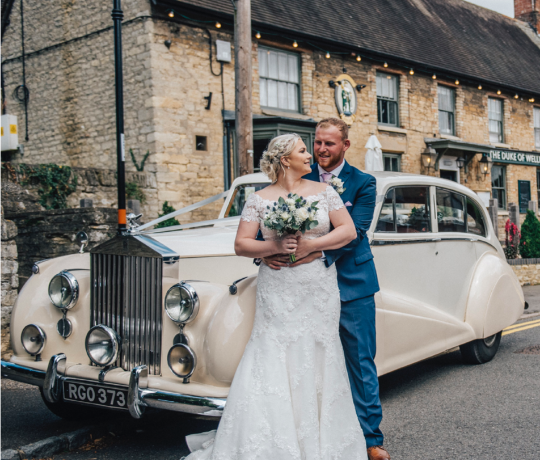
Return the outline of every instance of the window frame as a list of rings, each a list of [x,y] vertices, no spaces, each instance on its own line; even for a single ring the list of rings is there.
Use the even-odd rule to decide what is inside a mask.
[[[392,73],[377,71],[376,74],[376,87],[377,109],[377,124],[381,126],[398,127],[400,126],[399,113],[400,106],[399,103],[399,98],[400,76]],[[391,77],[394,83],[395,98],[390,98],[380,95],[379,94],[377,88],[377,79],[383,76],[386,78]],[[381,101],[386,101],[386,102],[395,104],[395,115],[396,119],[395,123],[385,123],[380,121],[381,107]]]
[[[440,84],[439,83],[437,88],[438,104],[438,116],[439,130],[440,134],[456,136],[456,90],[455,88]],[[452,112],[441,108],[441,97],[440,90],[442,89],[447,90],[450,92],[452,99]],[[450,132],[443,132],[441,126],[441,113],[447,114],[451,114],[451,128]]]
[[[539,203],[540,205],[540,166],[538,169],[537,167],[537,172],[536,176],[537,182],[537,203]],[[537,210],[537,212],[540,211],[540,210]]]
[[[383,152],[383,167],[385,167],[385,158],[396,159],[397,161],[398,170],[397,171],[389,170],[384,169],[384,171],[395,172],[401,172],[401,154],[397,154],[387,153]]]
[[[492,166],[491,174],[492,176],[491,186],[492,188],[492,197],[494,197],[493,191],[494,189],[499,190],[503,190],[504,194],[504,203],[498,202],[498,210],[506,210],[507,208],[507,183],[506,176],[507,178],[506,169],[506,165],[502,165],[498,164]],[[493,184],[493,168],[500,168],[503,172],[503,187],[494,187]]]
[[[540,107],[533,107],[533,124],[534,144],[536,149],[540,149]]]
[[[497,98],[493,97],[488,97],[488,129],[489,141],[491,144],[504,143],[505,139],[504,128],[504,99]],[[496,102],[500,104],[500,108],[501,120],[492,119],[490,115],[492,112],[490,109],[490,101]],[[490,130],[490,125],[492,121],[499,124],[500,133],[495,132]],[[491,139],[492,134],[496,134],[499,136],[499,140],[493,142]]]
[[[276,110],[292,113],[298,113],[302,114],[302,65],[302,58],[300,53],[285,50],[278,48],[274,48],[267,46],[258,46],[257,56],[259,68],[260,68],[259,50],[265,50],[268,52],[283,53],[283,54],[295,56],[297,60],[298,83],[293,82],[286,80],[282,80],[270,77],[261,76],[259,69],[259,103],[261,108]],[[261,98],[262,94],[261,87],[261,79],[270,80],[278,82],[283,82],[296,85],[297,110],[288,109],[277,106],[263,105]],[[267,103],[268,101],[268,89],[267,91]]]

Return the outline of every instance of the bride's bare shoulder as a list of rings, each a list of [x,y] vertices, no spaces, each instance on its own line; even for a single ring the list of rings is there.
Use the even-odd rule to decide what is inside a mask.
[[[275,190],[277,187],[273,185],[269,185],[269,186],[256,192],[255,191],[255,195],[258,195],[260,198],[268,200],[272,200],[274,199],[276,195],[276,190]],[[278,196],[280,194],[278,193],[277,193]]]
[[[306,180],[306,195],[312,195],[320,193],[326,190],[328,184],[327,184],[323,182],[317,182],[309,180]]]

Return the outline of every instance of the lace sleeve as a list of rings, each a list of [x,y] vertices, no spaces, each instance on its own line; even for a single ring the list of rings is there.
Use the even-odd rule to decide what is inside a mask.
[[[328,205],[328,212],[338,210],[344,206],[343,202],[340,196],[335,190],[332,186],[328,186],[326,190],[327,199]]]
[[[257,195],[253,192],[249,197],[245,205],[241,215],[241,221],[252,222],[256,221],[259,222],[259,212],[257,206]]]

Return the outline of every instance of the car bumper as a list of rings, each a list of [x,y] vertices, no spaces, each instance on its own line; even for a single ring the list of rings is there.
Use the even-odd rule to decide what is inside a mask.
[[[187,413],[205,417],[220,417],[225,406],[226,398],[217,398],[196,396],[159,390],[148,388],[147,382],[148,372],[146,366],[138,366],[131,371],[130,381],[127,388],[128,394],[128,409],[133,418],[139,418],[143,415],[145,408],[150,407],[165,410]],[[45,398],[52,403],[57,402],[63,399],[62,390],[64,380],[70,380],[70,378],[63,376],[59,371],[66,359],[64,354],[58,354],[51,358],[46,372],[2,360],[1,365],[1,376],[5,378],[41,387]],[[86,380],[87,383],[99,383],[92,380]],[[79,383],[85,380],[78,379]]]

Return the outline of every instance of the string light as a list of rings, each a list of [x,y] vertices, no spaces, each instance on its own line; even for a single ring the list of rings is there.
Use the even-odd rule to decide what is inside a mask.
[[[359,63],[361,61],[361,57],[358,55],[356,58],[356,59]]]
[[[520,98],[518,97],[520,96],[516,93],[514,97],[516,99]]]
[[[500,95],[501,94],[501,90],[497,90],[497,94]]]
[[[529,102],[534,103],[535,101],[535,99],[534,98],[530,98],[529,101]]]
[[[325,58],[326,57],[328,59],[331,57],[329,52],[326,52]]]
[[[298,44],[296,40],[295,40],[292,45],[295,49],[296,48],[298,47]]]
[[[222,26],[220,22],[216,22],[215,25],[215,27],[219,29],[219,28],[223,27]]]
[[[409,73],[411,74],[409,75],[414,75],[414,70],[412,69],[410,69]]]
[[[480,85],[482,84],[478,85],[478,89],[481,90],[482,90],[482,85]]]
[[[168,10],[168,12],[167,12],[169,17],[172,18],[174,18],[175,12],[174,14],[174,10],[170,9],[172,10]]]
[[[257,31],[256,35],[255,35],[257,39],[260,39],[261,37],[261,35],[259,31]]]
[[[433,74],[432,77],[433,80],[436,80],[437,78],[436,74]]]
[[[456,85],[459,85],[460,83],[458,79],[456,79],[455,82]]]
[[[388,63],[386,62],[385,61],[383,65],[386,69],[388,67]]]

